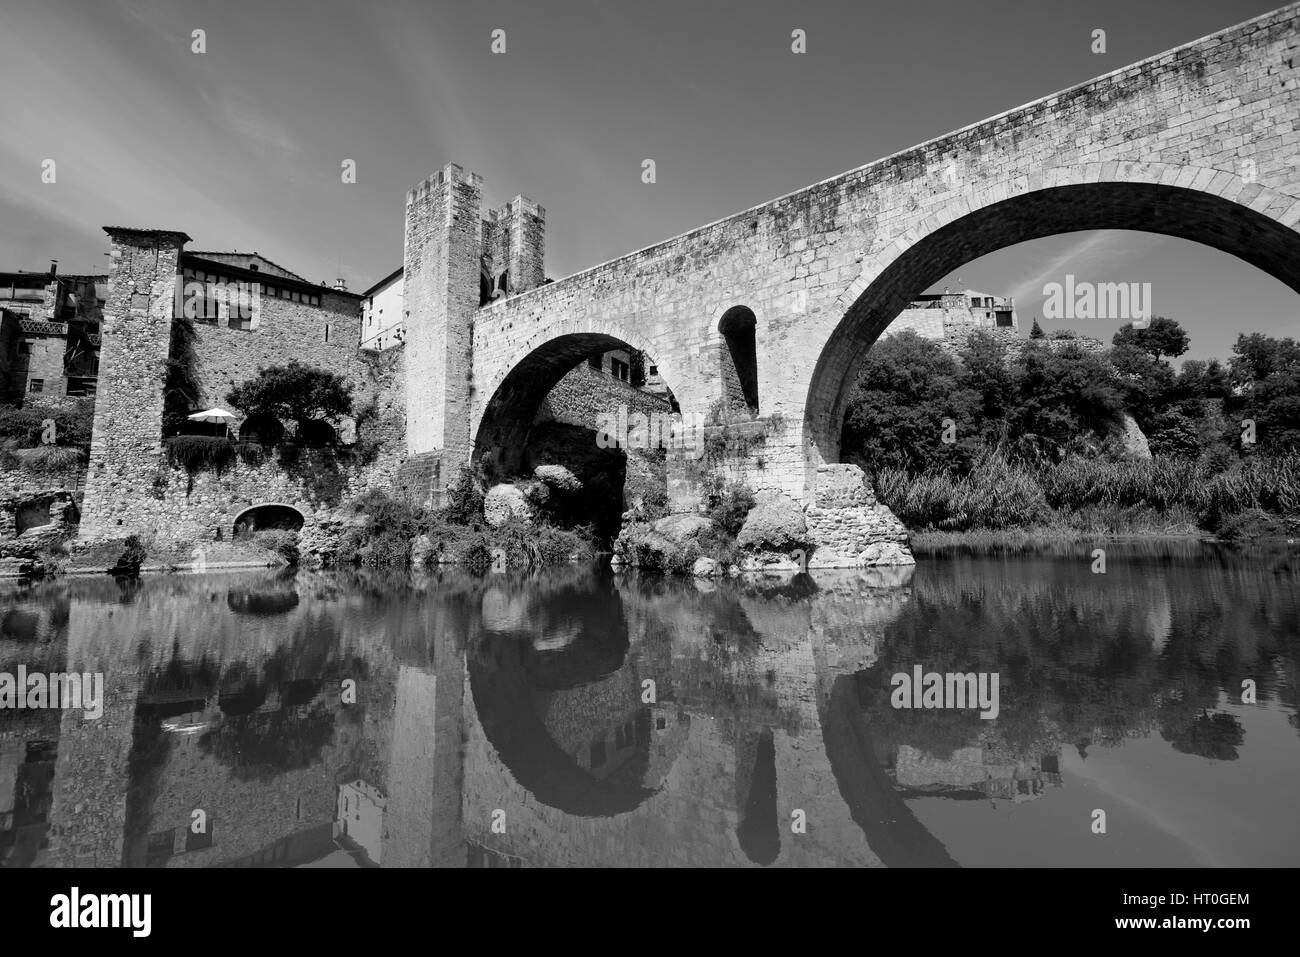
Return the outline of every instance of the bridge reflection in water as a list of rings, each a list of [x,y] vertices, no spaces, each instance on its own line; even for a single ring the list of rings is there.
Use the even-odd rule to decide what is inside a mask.
[[[0,670],[103,671],[109,689],[99,721],[72,711],[0,711],[0,860],[5,866],[574,865],[947,866],[994,863],[1089,863],[1102,854],[1126,863],[1298,863],[1284,797],[1298,783],[1296,573],[1283,561],[1226,559],[1193,546],[1185,554],[1129,555],[1142,574],[1100,583],[1076,557],[955,557],[905,569],[825,573],[752,583],[693,583],[570,567],[524,576],[386,578],[301,572],[158,578],[127,589],[106,581],[64,581],[0,593]],[[973,711],[893,710],[889,678],[917,664],[928,670],[1001,673],[1001,714],[986,722]],[[1251,813],[1207,836],[1202,811],[1228,798]],[[1107,846],[1087,826],[1100,800],[1120,835]],[[1237,705],[1241,674],[1258,680],[1258,705]]]

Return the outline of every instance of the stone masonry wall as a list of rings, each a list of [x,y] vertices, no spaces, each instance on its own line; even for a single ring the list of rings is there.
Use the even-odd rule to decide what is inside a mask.
[[[261,368],[288,363],[291,359],[344,376],[357,391],[365,387],[363,360],[358,348],[360,328],[360,299],[354,296],[339,295],[322,289],[320,307],[262,295],[257,327],[249,330],[230,328],[222,319],[213,324],[194,321],[194,375],[202,390],[195,403],[201,408],[228,407],[226,396],[232,388],[256,376]]]
[[[878,502],[861,469],[853,465],[821,465],[817,471],[814,503],[804,510],[808,533],[814,548],[808,567],[821,568],[915,564],[908,543],[908,531],[889,508]]]
[[[583,362],[567,373],[551,391],[536,414],[535,422],[555,421],[597,430],[599,416],[616,414],[620,407],[626,406],[629,414],[640,412],[647,415],[655,413],[666,414],[672,410],[666,398],[645,392],[595,369]]]

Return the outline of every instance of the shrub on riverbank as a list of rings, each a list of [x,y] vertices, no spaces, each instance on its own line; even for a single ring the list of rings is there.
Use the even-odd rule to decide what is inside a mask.
[[[503,552],[506,567],[528,567],[594,558],[596,551],[591,529],[562,529],[547,525],[510,522],[493,529],[482,520],[482,497],[462,488],[452,493],[449,507],[439,510],[421,508],[378,491],[370,491],[352,504],[358,520],[342,534],[337,554],[337,562],[372,567],[405,567],[455,562],[479,571],[494,567],[496,550]]]
[[[873,477],[877,495],[911,529],[961,530],[1048,526],[1119,533],[1174,526],[1217,532],[1234,524],[1238,515],[1255,510],[1278,517],[1300,514],[1300,456],[1244,458],[1218,471],[1210,461],[1157,456],[1148,461],[1113,461],[1072,457],[1058,463],[1027,465],[1010,462],[998,455],[986,455],[964,476],[939,467],[919,472],[894,468],[879,469]]]
[[[290,565],[297,565],[299,557],[298,544],[299,537],[297,532],[289,529],[267,529],[253,533],[253,540],[257,545],[278,556]]]

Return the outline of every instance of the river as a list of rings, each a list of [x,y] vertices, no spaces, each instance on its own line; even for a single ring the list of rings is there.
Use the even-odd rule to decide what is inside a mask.
[[[0,673],[103,675],[99,707],[0,709],[0,866],[742,866],[1294,866],[1300,863],[1300,724],[1297,720],[1300,558],[1294,548],[1248,551],[1187,542],[1109,545],[1105,573],[1097,575],[1087,547],[1029,554],[923,555],[915,569],[868,569],[746,581],[697,582],[574,567],[476,577],[452,568],[421,576],[285,570],[143,578],[65,578],[0,589]],[[976,708],[894,708],[893,677],[919,668],[925,673],[997,675],[998,716],[984,719]]]

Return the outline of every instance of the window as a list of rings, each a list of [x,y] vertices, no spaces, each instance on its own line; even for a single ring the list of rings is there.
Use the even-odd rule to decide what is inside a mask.
[[[648,375],[653,376],[658,375],[657,365],[650,365],[649,368]]]
[[[18,355],[23,356],[31,356],[31,342],[28,340],[18,340]]]
[[[173,855],[174,831],[168,830],[151,834],[148,839],[146,855],[148,865],[157,867]]]
[[[205,849],[213,846],[212,820],[208,818],[205,830],[200,833],[195,833],[192,828],[186,828],[186,852]]]
[[[629,364],[619,359],[611,357],[610,364],[610,371],[612,376],[617,379],[624,382],[629,382],[630,378],[630,368]]]
[[[42,379],[34,378],[30,380],[29,387],[29,391],[33,393],[39,393],[44,391],[44,380]]]
[[[326,323],[324,329],[324,339],[328,344],[329,340],[330,328],[328,323]]]

